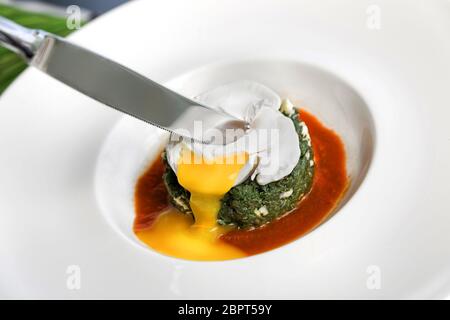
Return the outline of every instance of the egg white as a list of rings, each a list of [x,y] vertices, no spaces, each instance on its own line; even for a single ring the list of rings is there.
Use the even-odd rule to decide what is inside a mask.
[[[272,90],[261,84],[246,80],[227,84],[205,92],[194,98],[197,102],[225,111],[239,119],[246,120],[250,125],[250,129],[242,136],[235,141],[222,146],[218,145],[207,145],[195,142],[183,140],[170,142],[166,148],[168,163],[177,174],[181,151],[185,148],[192,151],[197,155],[201,155],[207,159],[213,159],[218,156],[229,155],[234,153],[247,152],[249,156],[248,160],[240,171],[234,185],[238,185],[250,177],[262,185],[279,180],[290,174],[295,167],[300,157],[300,150],[297,133],[291,120],[280,112],[281,98]]]

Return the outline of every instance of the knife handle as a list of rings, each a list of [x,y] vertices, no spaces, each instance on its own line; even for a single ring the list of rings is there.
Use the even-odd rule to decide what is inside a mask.
[[[40,30],[29,29],[18,24],[10,20],[0,16],[0,45],[5,47],[18,54],[24,58],[28,63],[32,60],[35,54],[42,43],[45,37],[46,33]]]

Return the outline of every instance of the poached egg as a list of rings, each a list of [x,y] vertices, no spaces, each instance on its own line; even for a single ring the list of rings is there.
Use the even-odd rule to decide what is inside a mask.
[[[204,144],[183,139],[169,142],[166,149],[168,163],[174,171],[181,186],[190,192],[190,204],[194,217],[172,211],[162,214],[156,221],[146,236],[145,242],[157,250],[173,256],[197,260],[210,259],[228,259],[246,256],[243,252],[225,243],[220,242],[218,238],[230,229],[217,224],[217,218],[221,205],[221,199],[231,188],[250,178],[262,185],[279,180],[290,174],[300,158],[300,150],[297,133],[291,120],[280,112],[288,114],[293,112],[292,104],[286,101],[282,103],[280,97],[272,90],[261,84],[250,81],[240,81],[224,85],[208,91],[194,98],[199,102],[227,112],[237,118],[247,121],[250,125],[250,129],[242,135],[231,135],[224,140],[230,143],[223,145]]]

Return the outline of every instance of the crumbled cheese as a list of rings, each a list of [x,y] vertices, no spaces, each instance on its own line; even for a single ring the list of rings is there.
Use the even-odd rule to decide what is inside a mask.
[[[289,99],[283,99],[283,100],[280,107],[280,111],[285,114],[289,116],[293,114],[295,112],[294,107],[292,103]]]
[[[308,128],[304,122],[302,122],[301,125],[301,134],[304,136],[309,136],[309,132]]]
[[[310,153],[308,150],[305,155],[306,159],[309,160],[310,158]]]
[[[264,206],[260,207],[262,208],[256,209],[255,208],[254,212],[258,217],[263,216],[265,216],[269,214],[269,213],[266,207]]]
[[[314,161],[312,160],[311,159],[309,165],[310,163],[310,167],[313,167],[314,165]]]
[[[280,194],[280,199],[284,199],[289,197],[293,194],[293,190],[291,187],[291,189],[287,191]]]
[[[178,198],[174,198],[174,201],[179,205],[182,207],[184,208],[182,209],[188,210],[189,208],[184,201],[179,198],[181,197],[176,197]]]

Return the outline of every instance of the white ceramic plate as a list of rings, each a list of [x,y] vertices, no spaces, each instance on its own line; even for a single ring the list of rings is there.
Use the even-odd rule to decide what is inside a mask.
[[[131,233],[133,180],[151,160],[160,142],[161,132],[129,119],[83,96],[34,70],[27,70],[0,99],[0,297],[13,298],[425,298],[446,296],[450,290],[450,203],[448,195],[450,176],[450,135],[448,97],[450,78],[450,2],[444,1],[370,1],[229,0],[217,2],[170,0],[166,1],[134,1],[91,23],[70,38],[75,41],[159,81],[163,81],[186,93],[194,93],[229,79],[250,77],[273,85],[281,94],[291,96],[343,136],[349,156],[348,164],[354,184],[345,205],[326,223],[303,238],[273,251],[248,258],[223,262],[191,262],[165,257],[138,244]],[[80,270],[81,288],[73,288],[73,275]]]

